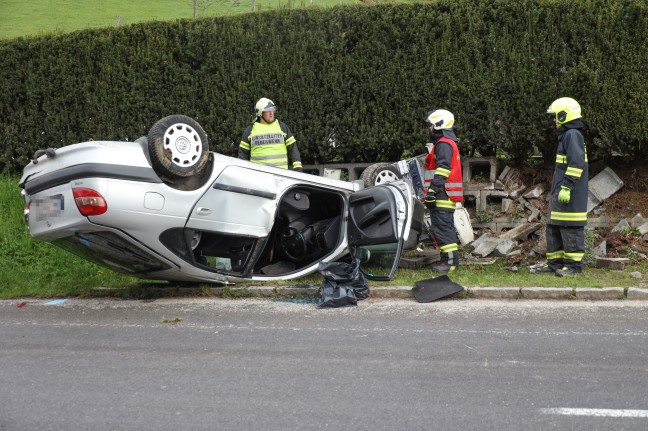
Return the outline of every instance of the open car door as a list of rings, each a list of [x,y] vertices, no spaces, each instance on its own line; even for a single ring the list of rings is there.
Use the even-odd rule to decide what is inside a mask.
[[[347,239],[352,256],[360,261],[360,269],[367,278],[374,280],[391,280],[395,276],[403,249],[405,241],[410,233],[414,203],[411,189],[408,183],[401,180],[361,190],[352,194],[349,201],[349,214],[347,226]]]

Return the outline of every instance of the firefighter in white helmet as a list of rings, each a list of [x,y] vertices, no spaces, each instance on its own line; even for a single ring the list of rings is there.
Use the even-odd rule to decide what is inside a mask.
[[[432,266],[433,270],[440,273],[446,273],[456,270],[459,264],[459,252],[457,235],[454,223],[454,211],[458,202],[463,202],[463,189],[461,165],[454,125],[454,117],[452,113],[446,110],[439,109],[428,113],[425,119],[425,123],[429,130],[432,147],[426,158],[426,169],[429,171],[425,178],[431,178],[424,202],[430,213],[432,231],[440,251],[441,257],[440,262]]]
[[[286,124],[276,119],[277,108],[273,101],[267,98],[262,98],[255,104],[255,119],[244,131],[239,147],[239,158],[270,166],[302,172],[302,164],[295,137]]]
[[[563,97],[553,101],[547,110],[555,126],[558,142],[555,167],[549,202],[549,213],[546,228],[547,254],[547,263],[531,267],[531,273],[554,273],[558,276],[570,276],[582,272],[582,260],[585,252],[584,229],[587,222],[588,182],[588,163],[584,137],[587,126],[582,120],[580,104],[572,98]]]

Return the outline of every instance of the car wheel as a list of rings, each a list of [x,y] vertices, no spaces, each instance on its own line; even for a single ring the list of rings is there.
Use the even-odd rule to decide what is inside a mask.
[[[402,179],[402,175],[397,168],[390,164],[382,164],[377,164],[371,165],[362,172],[361,178],[365,187],[371,187],[391,182]]]
[[[186,178],[200,173],[208,161],[209,149],[208,139],[205,132],[198,122],[189,117],[182,115],[172,115],[159,120],[150,130],[147,138],[151,162],[158,175],[173,178]]]

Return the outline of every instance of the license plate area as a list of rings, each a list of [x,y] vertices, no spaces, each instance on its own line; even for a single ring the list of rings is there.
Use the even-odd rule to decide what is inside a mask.
[[[57,217],[61,217],[63,214],[65,209],[64,202],[64,197],[61,193],[56,195],[49,196],[42,198],[37,198],[32,200],[30,206],[30,217],[33,217],[33,220],[37,222]]]

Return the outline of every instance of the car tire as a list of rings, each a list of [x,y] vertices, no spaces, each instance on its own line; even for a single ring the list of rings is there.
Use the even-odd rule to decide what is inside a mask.
[[[152,166],[158,175],[170,178],[187,178],[201,173],[207,163],[209,154],[209,145],[207,135],[198,122],[191,118],[183,115],[172,115],[161,119],[152,126],[147,137]]]
[[[361,177],[365,187],[371,187],[391,182],[402,179],[402,175],[397,168],[390,164],[384,163],[380,163],[371,165],[362,172]]]

